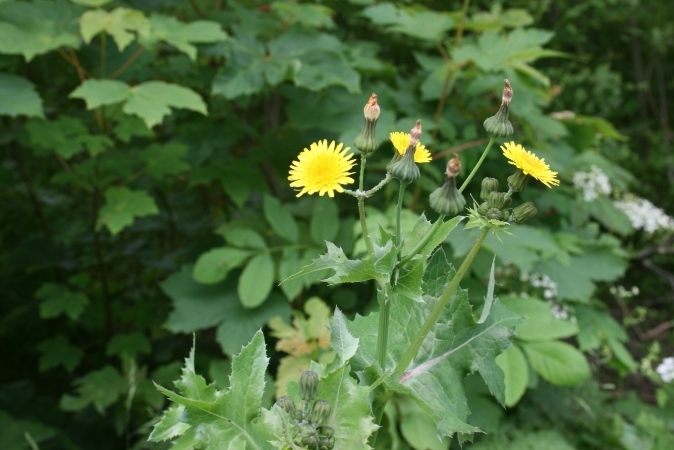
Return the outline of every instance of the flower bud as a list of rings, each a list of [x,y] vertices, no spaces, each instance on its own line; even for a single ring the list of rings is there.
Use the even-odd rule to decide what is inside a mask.
[[[480,198],[486,201],[489,197],[489,194],[494,191],[498,191],[499,187],[499,183],[497,179],[487,177],[482,180]]]
[[[430,206],[437,212],[444,215],[456,215],[464,209],[466,202],[464,196],[460,193],[456,187],[456,182],[454,177],[450,178],[447,178],[442,186],[431,193],[429,199]]]
[[[309,448],[314,448],[318,445],[320,441],[320,437],[317,431],[314,426],[305,423],[301,423],[296,430],[296,435],[294,439],[296,443],[305,446]]]
[[[319,378],[317,373],[309,370],[302,372],[300,377],[299,388],[299,395],[302,400],[308,401],[313,400],[316,396],[317,389]]]
[[[449,160],[447,164],[445,173],[447,178],[454,178],[460,173],[461,169],[461,163],[458,154],[454,154],[453,158]]]
[[[329,402],[322,400],[317,400],[314,404],[312,409],[309,415],[309,422],[320,425],[324,424],[330,416],[331,410],[331,406]]]
[[[378,149],[379,144],[375,134],[377,119],[381,110],[377,102],[377,96],[373,93],[364,108],[364,122],[363,127],[360,133],[356,138],[353,143],[356,148],[364,154],[368,154],[373,152]]]
[[[334,430],[332,427],[323,425],[325,426],[323,426],[320,427],[320,434],[327,438],[333,437],[334,435]]]
[[[506,208],[511,202],[510,198],[506,198],[506,193],[500,192],[490,192],[487,202],[490,208],[494,208],[501,209]]]
[[[287,396],[282,396],[278,398],[276,404],[286,411],[292,418],[298,418],[298,413],[295,402],[292,399],[292,398],[286,395]]]
[[[521,169],[517,169],[515,173],[508,177],[507,181],[510,189],[515,192],[520,192],[525,189],[528,182],[528,176],[524,174],[524,173]]]
[[[478,208],[477,210],[480,215],[485,216],[489,208],[489,206],[488,202],[483,202]]]
[[[511,216],[510,215],[511,220],[518,224],[520,224],[537,214],[537,209],[532,202],[527,202],[513,209]]]
[[[416,180],[420,177],[420,172],[414,160],[415,150],[422,132],[420,119],[416,123],[412,129],[410,135],[410,143],[403,156],[395,162],[391,161],[390,173],[403,183],[410,183]]]
[[[513,91],[508,80],[505,78],[504,83],[505,85],[503,91],[502,102],[497,113],[493,116],[486,119],[483,124],[486,131],[494,137],[504,137],[513,134],[514,132],[512,125],[508,119],[509,111],[509,104],[513,95]]]

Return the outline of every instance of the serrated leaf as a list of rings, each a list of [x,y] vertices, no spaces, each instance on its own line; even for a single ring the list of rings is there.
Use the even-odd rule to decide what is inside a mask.
[[[554,341],[544,341],[540,342],[521,342],[520,345],[524,351],[531,366],[541,377],[553,384],[564,386],[572,386],[580,384],[590,377],[590,368],[583,354],[572,346],[564,342]]]
[[[192,61],[196,61],[197,49],[194,44],[205,43],[213,43],[227,39],[227,34],[223,31],[220,24],[216,22],[203,20],[186,23],[180,22],[174,17],[155,13],[150,16],[150,33],[146,39],[142,39],[143,43],[151,45],[158,41],[163,41],[175,47],[180,51],[186,54]]]
[[[202,254],[198,259],[194,267],[193,274],[194,280],[200,283],[209,284],[213,284],[218,283],[226,278],[230,270],[238,266],[250,256],[251,252],[244,250],[228,247],[219,247]]]
[[[382,3],[380,4],[368,7],[363,10],[363,15],[370,19],[373,23],[384,26],[392,32],[400,33],[425,40],[434,41],[441,41],[445,33],[454,27],[454,22],[448,13],[439,11],[404,9],[399,9],[394,5],[390,3]]]
[[[432,223],[426,219],[425,215],[422,213],[417,220],[411,232],[405,236],[401,253],[403,258],[409,255],[412,250],[422,241],[422,239],[428,238],[428,242],[420,250],[418,254],[427,256],[431,254],[438,245],[442,244],[451,232],[465,217],[459,216],[455,217],[441,224],[434,228]],[[429,239],[428,235],[433,230],[432,234]]]
[[[322,5],[282,2],[272,2],[271,8],[279,17],[285,23],[295,22],[309,27],[320,28],[334,28],[335,25],[331,17],[335,12],[326,6]]]
[[[482,312],[478,323],[483,323],[488,316],[492,305],[494,300],[494,291],[496,283],[494,274],[495,266],[496,256],[494,256],[491,266],[488,285],[487,293],[484,304]]]
[[[138,154],[140,159],[145,161],[148,174],[154,178],[159,179],[166,175],[174,175],[190,169],[190,165],[182,160],[186,154],[188,149],[186,145],[178,143],[170,143],[165,145],[153,144]]]
[[[113,146],[113,141],[104,135],[90,135],[87,129],[79,119],[63,115],[54,121],[50,121],[35,119],[29,120],[26,125],[26,129],[29,133],[31,142],[34,146],[35,154],[42,156],[55,153],[67,159],[72,157],[87,149],[94,156],[106,149]]]
[[[16,117],[20,115],[31,117],[44,117],[42,100],[36,91],[34,84],[24,78],[9,74],[0,73],[0,115],[7,115],[11,117]]]
[[[43,54],[63,46],[68,46],[78,50],[80,45],[76,27],[76,20],[83,8],[66,2],[42,1],[38,0],[33,2],[8,2],[0,4],[0,53],[11,54],[22,54],[27,61],[32,60],[36,55]]]
[[[39,370],[42,372],[50,369],[54,367],[63,366],[68,372],[72,372],[79,364],[83,356],[83,352],[80,348],[73,346],[65,336],[60,335],[56,337],[42,342],[36,347],[41,354],[39,362]]]
[[[52,283],[45,283],[35,294],[36,298],[41,299],[40,310],[40,318],[54,318],[64,314],[76,321],[84,310],[85,306],[89,304],[89,299],[84,293],[78,292],[73,292],[65,286]]]
[[[342,365],[355,355],[358,347],[359,339],[352,336],[347,327],[345,318],[340,309],[336,307],[330,329],[330,342],[332,349],[336,352],[340,359]]]
[[[326,242],[328,251],[310,264],[302,268],[302,270],[287,278],[283,282],[290,281],[310,273],[327,269],[331,269],[335,273],[324,281],[330,284],[366,281],[370,279],[376,279],[381,276],[375,269],[374,264],[371,259],[357,260],[349,260],[344,253],[342,249],[329,242]]]
[[[385,380],[389,388],[413,396],[431,414],[438,420],[438,434],[449,436],[457,432],[472,433],[478,430],[465,421],[469,413],[463,383],[465,375],[478,371],[491,392],[500,402],[504,403],[504,375],[494,360],[497,355],[511,346],[511,337],[520,318],[495,300],[486,320],[480,324],[475,321],[465,291],[457,290],[400,380]],[[392,368],[400,358],[453,277],[454,271],[446,260],[444,253],[438,249],[431,259],[424,273],[423,280],[424,304],[392,298],[386,368]],[[352,360],[358,371],[377,362],[378,314],[372,314],[366,317],[357,316],[348,326],[351,334],[360,339],[359,351]]]
[[[153,133],[139,117],[122,115],[115,119],[116,124],[112,131],[119,140],[125,143],[129,143],[132,137],[152,137]]]
[[[251,342],[232,360],[232,373],[230,377],[231,388],[226,391],[217,391],[213,385],[207,386],[202,377],[194,373],[193,352],[184,370],[180,385],[176,383],[179,393],[174,392],[157,385],[157,389],[166,395],[169,399],[185,408],[182,421],[193,428],[198,426],[208,448],[229,448],[236,443],[235,448],[243,449],[249,445],[260,450],[272,449],[272,441],[283,434],[280,420],[277,415],[261,407],[265,383],[265,375],[269,359],[266,356],[265,345],[262,332],[258,331]]]
[[[109,356],[117,355],[124,358],[134,359],[137,354],[142,353],[147,354],[151,352],[151,344],[147,337],[142,332],[132,332],[134,333],[122,334],[117,334],[112,337],[108,343],[106,353]]]
[[[80,19],[80,32],[85,42],[89,43],[94,36],[102,32],[104,32],[112,36],[120,52],[134,40],[135,40],[137,35],[146,36],[149,34],[150,24],[148,20],[141,11],[118,7],[111,11],[107,11],[99,9],[86,11]]]
[[[137,217],[144,217],[150,215],[158,214],[159,210],[153,198],[146,191],[133,191],[125,187],[111,187],[106,190],[104,195],[106,203],[99,211],[97,223],[97,230],[106,225],[112,235],[119,233],[126,227],[132,224]]]
[[[265,252],[251,258],[243,270],[239,278],[238,291],[242,305],[247,308],[254,308],[262,304],[271,291],[273,285],[275,270],[274,262],[269,253]]]
[[[277,198],[265,194],[263,201],[263,209],[265,218],[276,234],[281,237],[291,242],[297,242],[299,235],[299,230],[296,221],[288,211],[283,206]]]
[[[61,398],[60,407],[65,411],[80,411],[92,403],[98,412],[102,414],[106,408],[116,402],[122,394],[126,392],[128,387],[125,378],[112,366],[106,364],[102,369],[90,372],[85,376],[79,379],[74,383],[77,387],[77,396],[65,395]]]
[[[148,439],[153,442],[160,442],[175,438],[181,435],[191,427],[180,420],[184,413],[184,407],[180,405],[174,405],[166,410],[163,414],[160,420],[154,427]]]
[[[90,79],[85,81],[72,92],[68,96],[72,98],[79,98],[85,100],[88,110],[94,109],[103,105],[110,105],[125,101],[129,95],[129,85],[121,81],[115,80],[102,80]]]
[[[310,230],[311,236],[316,244],[323,245],[325,241],[334,241],[339,230],[339,213],[335,200],[328,197],[319,197],[315,201],[310,222]]]
[[[423,293],[421,289],[421,282],[424,269],[424,265],[422,261],[412,261],[400,270],[399,277],[393,287],[394,292],[399,295],[418,302],[423,302]]]
[[[496,362],[503,371],[505,376],[505,406],[511,407],[517,404],[526,391],[529,378],[529,368],[525,358],[518,346],[505,350],[505,351],[496,357]]]

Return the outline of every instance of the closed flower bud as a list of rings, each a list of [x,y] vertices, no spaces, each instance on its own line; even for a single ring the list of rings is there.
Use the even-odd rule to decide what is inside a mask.
[[[528,182],[528,177],[521,169],[517,169],[515,173],[508,177],[507,181],[510,189],[515,192],[520,192],[525,189]]]
[[[328,426],[321,426],[319,432],[320,430],[320,434],[327,438],[333,437],[334,435],[334,430],[332,427]]]
[[[494,191],[498,191],[499,187],[499,183],[497,179],[487,177],[482,180],[480,198],[486,201],[489,197],[489,194]]]
[[[459,158],[457,154],[454,154],[453,158],[449,160],[447,164],[445,173],[447,178],[454,178],[460,173],[461,169],[461,163]]]
[[[527,202],[513,209],[511,216],[511,220],[518,224],[520,224],[537,214],[537,209],[532,202]]]
[[[327,401],[321,400],[317,400],[314,404],[309,416],[309,421],[315,424],[321,425],[325,423],[328,419],[330,415],[331,411],[331,405]]]
[[[502,102],[497,112],[494,116],[490,117],[484,121],[483,126],[488,133],[494,137],[504,137],[513,134],[514,132],[512,125],[508,119],[509,111],[509,104],[512,98],[513,94],[509,81],[505,78],[504,82],[505,86],[503,91]]]
[[[483,202],[478,208],[477,210],[480,215],[485,216],[489,208],[489,206],[488,202]]]
[[[319,378],[317,373],[309,370],[302,372],[300,377],[299,388],[299,394],[301,399],[307,401],[313,400],[316,396]]]
[[[298,413],[295,402],[290,397],[286,395],[287,396],[282,396],[278,398],[276,404],[286,411],[292,418],[298,418]]]
[[[466,201],[462,194],[458,190],[456,187],[456,182],[454,177],[450,178],[447,178],[442,186],[431,193],[429,199],[430,206],[437,212],[444,215],[455,215],[459,213],[464,209]]]
[[[506,207],[510,204],[510,199],[506,198],[506,194],[502,192],[490,192],[489,196],[487,201],[490,208],[502,209]]]
[[[416,180],[420,177],[420,173],[419,169],[414,161],[415,144],[410,146],[406,151],[404,156],[392,164],[390,170],[391,175],[392,175],[403,183],[410,183]]]
[[[364,154],[368,154],[374,152],[379,146],[375,133],[377,120],[381,109],[377,103],[377,96],[373,93],[364,109],[364,122],[363,127],[360,133],[356,138],[353,143],[356,148]]]
[[[309,448],[314,448],[318,445],[320,441],[320,437],[315,427],[308,424],[303,423],[298,426],[296,434],[294,438],[295,442],[301,445],[305,446]]]

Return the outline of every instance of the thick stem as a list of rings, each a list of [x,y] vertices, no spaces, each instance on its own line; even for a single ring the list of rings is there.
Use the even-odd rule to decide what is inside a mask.
[[[485,227],[482,231],[473,247],[471,249],[440,299],[422,326],[415,336],[407,350],[395,368],[395,376],[402,377],[404,372],[418,351],[426,337],[438,320],[450,299],[458,288],[460,282],[474,259],[487,235],[489,228]]]
[[[396,211],[396,243],[395,241],[396,246],[400,246],[402,237],[401,236],[401,216],[402,204],[405,190],[408,184],[401,181],[400,186],[397,206]]]
[[[485,159],[488,153],[494,142],[495,138],[492,137],[489,141],[483,153],[475,166],[462,185],[458,191],[462,193],[472,179],[479,168]]]
[[[366,199],[361,195],[358,199],[358,204],[359,216],[364,240],[369,254],[372,255],[374,254],[374,250],[369,234],[365,217],[364,200]],[[366,159],[367,158],[365,153],[361,153],[361,162],[359,182],[359,191],[363,193],[364,178]]]
[[[435,231],[443,222],[445,215],[441,214],[428,232],[424,236],[422,239],[400,263],[400,267],[403,267],[412,260],[413,257],[419,253],[432,237]]]

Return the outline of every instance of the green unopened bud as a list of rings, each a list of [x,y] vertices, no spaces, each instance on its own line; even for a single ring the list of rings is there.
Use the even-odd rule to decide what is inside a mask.
[[[449,215],[455,215],[461,212],[464,208],[466,202],[464,196],[460,193],[456,187],[456,183],[455,178],[447,178],[444,183],[443,186],[437,189],[430,194],[429,201],[431,207],[440,214]]]
[[[405,155],[397,161],[392,164],[390,170],[391,175],[392,175],[403,183],[410,183],[416,180],[420,177],[420,173],[419,169],[414,161],[414,156],[415,150],[414,146],[410,146],[406,151]]]
[[[508,177],[507,181],[510,189],[515,192],[520,192],[525,189],[528,182],[528,177],[521,169],[517,169],[515,173]]]
[[[514,132],[512,125],[508,119],[509,111],[509,104],[513,95],[513,91],[508,80],[506,78],[504,81],[505,86],[503,90],[502,101],[498,111],[494,116],[490,117],[484,121],[483,125],[486,131],[494,137],[504,137],[513,134]]]
[[[327,438],[333,437],[334,435],[334,430],[332,427],[328,426],[321,426],[319,430],[320,434]]]
[[[537,209],[532,202],[527,202],[513,209],[510,220],[516,222],[514,223],[520,224],[529,219],[537,214]]]
[[[483,202],[477,209],[478,213],[483,216],[485,216],[489,208],[489,206],[488,202]]]
[[[300,377],[299,388],[299,395],[302,400],[308,401],[313,400],[316,396],[317,389],[319,378],[317,373],[309,370],[302,372]]]
[[[500,192],[490,192],[487,202],[490,208],[502,209],[508,206],[511,202],[510,198],[506,198],[506,193]]]
[[[500,221],[504,219],[504,211],[498,208],[492,207],[491,207],[485,212],[484,217],[491,220],[491,219],[498,220]]]
[[[286,395],[287,396],[282,396],[278,398],[276,404],[286,411],[292,418],[298,418],[298,413],[295,402],[290,397]]]
[[[377,103],[377,95],[373,93],[370,98],[364,109],[364,122],[363,127],[360,133],[353,142],[355,147],[364,154],[368,154],[374,152],[379,146],[375,133],[377,120],[381,109]]]
[[[482,180],[480,198],[484,200],[488,200],[490,192],[498,191],[499,187],[499,183],[497,179],[487,177]]]
[[[328,419],[330,415],[331,411],[331,405],[327,401],[321,400],[317,400],[314,404],[309,416],[309,421],[315,424],[321,425],[325,423]]]
[[[294,438],[295,442],[301,445],[307,446],[309,448],[314,448],[318,445],[320,441],[320,437],[315,427],[308,424],[303,423],[298,426],[296,434]]]

